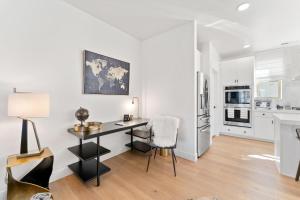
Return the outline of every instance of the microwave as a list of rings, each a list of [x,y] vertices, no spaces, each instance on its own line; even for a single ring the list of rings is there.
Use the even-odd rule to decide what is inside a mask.
[[[251,107],[251,89],[249,85],[244,85],[246,86],[225,86],[224,89],[224,107]]]

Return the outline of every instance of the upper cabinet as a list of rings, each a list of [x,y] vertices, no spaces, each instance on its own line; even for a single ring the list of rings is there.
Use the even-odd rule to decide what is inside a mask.
[[[222,82],[223,86],[238,85],[253,85],[253,80],[254,80],[253,76],[254,72],[254,57],[245,57],[243,58],[229,60],[221,62],[221,74]]]

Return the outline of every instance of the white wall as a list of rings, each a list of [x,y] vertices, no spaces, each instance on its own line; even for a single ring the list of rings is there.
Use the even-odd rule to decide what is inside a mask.
[[[219,68],[220,56],[217,50],[211,42],[206,42],[208,43],[203,43],[199,44],[199,48],[201,52],[202,56],[201,64],[201,68],[202,72],[208,75],[209,74],[211,69],[216,69],[214,70],[219,71]]]
[[[140,42],[115,28],[84,13],[58,0],[28,0],[24,1],[10,0],[1,0],[0,5],[0,22],[1,26],[0,37],[0,137],[1,144],[0,149],[1,156],[0,191],[7,189],[4,183],[6,155],[19,153],[21,120],[7,117],[7,98],[15,86],[19,91],[49,92],[51,100],[50,118],[40,119],[35,119],[37,126],[42,146],[49,146],[55,155],[55,162],[52,180],[65,175],[71,172],[67,169],[67,165],[77,160],[66,148],[78,144],[78,140],[73,136],[67,133],[66,129],[70,127],[76,122],[74,112],[81,106],[86,107],[90,112],[90,119],[104,122],[119,119],[126,112],[126,108],[130,101],[131,96],[141,96]],[[130,96],[83,95],[82,90],[82,52],[85,49],[130,62]],[[130,140],[123,132],[110,135],[101,137],[101,144],[113,151],[103,158],[110,157],[126,150],[124,144]]]
[[[195,65],[196,43],[196,22],[190,22],[180,26],[142,42],[142,54],[143,76],[143,114],[148,117],[163,114],[177,116],[181,119],[178,141],[177,154],[182,157],[192,160],[196,160],[196,80]]]

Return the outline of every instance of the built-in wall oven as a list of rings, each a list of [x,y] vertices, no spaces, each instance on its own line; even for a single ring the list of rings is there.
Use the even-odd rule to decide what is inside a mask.
[[[248,127],[250,128],[252,123],[251,119],[252,117],[251,96],[251,89],[249,85],[244,85],[246,86],[228,86],[224,87],[224,125],[238,126],[243,127]]]
[[[224,89],[224,105],[226,106],[245,107],[251,107],[251,90],[249,85],[245,85],[247,86],[225,86]]]
[[[241,107],[242,108],[236,107],[225,107],[224,110],[224,125],[238,126],[241,127],[247,127],[251,128],[251,117],[252,111],[251,113],[251,108]]]

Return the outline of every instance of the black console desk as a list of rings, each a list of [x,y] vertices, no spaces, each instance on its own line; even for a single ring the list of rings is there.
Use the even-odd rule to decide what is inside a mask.
[[[137,141],[133,141],[133,128],[142,126],[147,125],[148,121],[147,119],[139,119],[134,119],[128,122],[123,122],[123,126],[115,124],[123,121],[118,121],[103,123],[101,129],[96,131],[84,132],[77,132],[72,128],[68,129],[68,132],[79,138],[79,145],[74,146],[68,148],[71,152],[79,158],[79,161],[75,163],[69,165],[69,168],[84,181],[88,181],[96,177],[97,177],[97,186],[101,185],[100,184],[100,176],[110,171],[109,167],[100,162],[100,156],[104,155],[110,152],[110,150],[100,146],[100,137],[106,135],[127,130],[131,130],[127,134],[131,134],[131,142],[125,146],[131,147],[131,150],[135,149],[140,151],[145,152],[149,151],[151,147],[145,143]],[[97,143],[91,142],[83,143],[82,140],[94,139],[92,138],[97,138]]]

